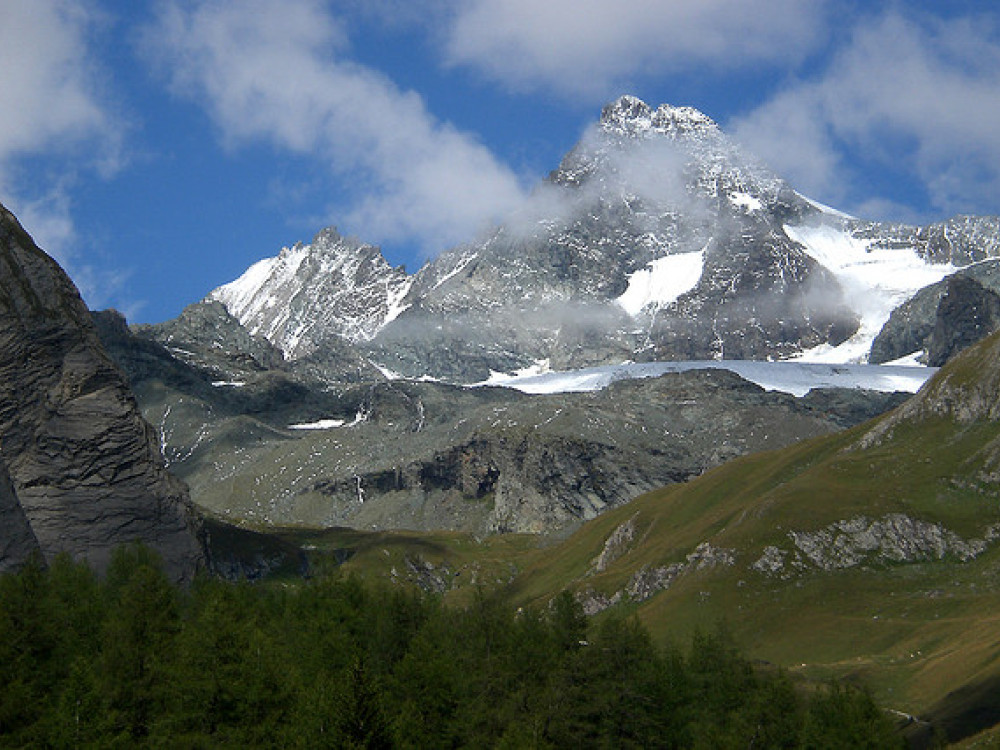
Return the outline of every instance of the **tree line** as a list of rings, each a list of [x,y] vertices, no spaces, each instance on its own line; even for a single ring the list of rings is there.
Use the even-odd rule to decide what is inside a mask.
[[[892,747],[900,744],[891,723],[865,692],[837,685],[804,691],[779,670],[755,670],[722,628],[695,636],[687,647],[658,648],[638,622],[617,615],[590,622],[572,596],[564,592],[545,609],[515,608],[499,593],[478,592],[468,606],[445,605],[439,598],[397,587],[372,585],[335,573],[288,585],[233,583],[206,577],[183,589],[170,584],[150,550],[134,545],[118,549],[104,579],[66,557],[0,577],[0,746],[91,747],[489,748],[561,748]]]

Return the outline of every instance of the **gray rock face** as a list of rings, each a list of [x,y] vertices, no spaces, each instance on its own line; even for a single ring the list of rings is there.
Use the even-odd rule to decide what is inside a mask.
[[[282,352],[264,338],[252,335],[218,301],[189,305],[178,318],[155,326],[140,326],[139,330],[144,336],[161,344],[181,359],[206,370],[213,371],[219,379],[235,380],[256,372],[281,368],[283,361]]]
[[[933,330],[938,306],[945,291],[946,283],[937,283],[924,288],[909,300],[901,305],[892,312],[889,319],[874,340],[869,356],[869,361],[873,364],[882,364],[903,358],[917,352],[925,352],[928,339]]]
[[[21,506],[46,560],[63,551],[92,564],[99,572],[105,568],[115,546],[139,540],[161,553],[168,573],[177,579],[189,578],[205,558],[196,520],[184,486],[165,471],[154,432],[143,419],[121,373],[103,351],[89,313],[76,290],[59,266],[39,249],[7,210],[0,206],[0,446]]]
[[[15,570],[29,560],[33,554],[40,554],[38,543],[18,499],[5,464],[0,459],[0,572]]]
[[[755,359],[780,358],[822,344],[836,345],[844,341],[857,329],[858,319],[848,308],[838,302],[840,291],[838,283],[832,274],[807,255],[783,233],[759,217],[754,221],[747,219],[731,234],[712,240],[706,251],[704,272],[697,286],[683,295],[667,310],[658,313],[651,328],[652,360],[713,359]]]
[[[787,548],[768,546],[750,568],[769,576],[785,578],[810,570],[830,570],[854,568],[863,565],[879,565],[911,563],[942,559],[951,556],[963,562],[973,559],[985,551],[995,532],[988,530],[987,539],[964,540],[955,533],[939,524],[912,518],[904,514],[894,513],[875,520],[860,516],[843,520],[814,531],[792,531],[788,533],[792,545]]]
[[[935,325],[927,342],[927,361],[930,366],[940,367],[954,354],[986,337],[1000,326],[1000,295],[969,277],[956,275],[948,279],[946,290],[938,306]]]
[[[943,222],[938,222],[922,227],[900,224],[866,221],[854,222],[852,233],[860,239],[871,239],[874,247],[887,248],[914,248],[919,256],[935,263],[947,263],[961,267],[1000,256],[1000,216],[957,216]]]
[[[733,457],[829,432],[899,402],[900,398],[886,393],[877,399],[859,392],[815,394],[802,399],[764,390],[727,371],[710,370],[617,383],[599,392],[530,396],[503,388],[462,388],[431,383],[393,382],[351,388],[329,398],[326,408],[288,423],[277,410],[251,417],[198,407],[194,399],[158,400],[148,384],[139,384],[148,418],[160,427],[172,469],[188,482],[197,501],[222,517],[262,524],[470,530],[479,533],[515,532],[561,534],[604,511],[664,484],[686,480]]]

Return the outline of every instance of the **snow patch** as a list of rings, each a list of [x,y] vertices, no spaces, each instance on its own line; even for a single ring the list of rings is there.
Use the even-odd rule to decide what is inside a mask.
[[[386,297],[387,311],[377,330],[383,328],[399,316],[399,315],[412,306],[409,304],[402,304],[403,299],[405,298],[413,284],[414,278],[410,277],[394,288],[387,284],[386,293]]]
[[[491,369],[487,380],[475,385],[489,385],[504,386],[513,381],[547,374],[551,372],[550,359],[536,359],[533,364],[517,370],[512,373],[508,373],[497,371]]]
[[[436,281],[431,288],[432,292],[465,269],[478,255],[475,251],[462,256],[453,268]]]
[[[800,193],[796,193],[796,195],[810,205],[825,214],[838,218],[849,220],[854,220],[856,217],[816,201]]]
[[[342,419],[323,419],[313,422],[288,425],[288,429],[297,430],[324,430],[342,427],[346,422]]]
[[[627,290],[614,301],[631,316],[635,317],[648,308],[658,309],[669,305],[682,295],[695,287],[700,279],[703,271],[706,247],[700,251],[670,255],[655,259],[649,263],[647,268],[635,272],[630,275]]]
[[[218,381],[214,381],[210,384],[214,387],[234,387],[236,388],[243,387],[246,385],[245,381],[227,381],[222,380]]]
[[[288,429],[295,430],[325,430],[338,428],[346,426],[353,427],[368,420],[368,414],[364,409],[360,409],[356,414],[352,422],[348,423],[342,419],[332,418],[322,419],[309,423],[303,423],[288,425]]]
[[[403,380],[404,376],[376,362],[369,360],[369,363],[373,366],[388,380],[392,381],[399,380]]]
[[[405,301],[415,280],[400,269],[390,267],[376,247],[343,238],[332,231],[319,234],[312,245],[299,244],[282,250],[277,257],[263,259],[254,264],[239,278],[212,291],[207,298],[219,301],[252,333],[264,337],[281,350],[287,360],[309,354],[316,346],[317,331],[332,330],[352,342],[369,340],[411,306]]]
[[[894,366],[921,367],[926,366],[920,359],[926,354],[922,349],[900,358],[884,363],[885,365]]]
[[[286,247],[282,249],[278,256],[263,259],[252,265],[237,279],[214,290],[210,296],[224,304],[231,314],[243,323],[266,309],[275,305],[276,299],[271,295],[264,296],[259,293],[265,288],[281,288],[292,281],[310,250],[309,246],[297,245],[291,248]]]
[[[739,192],[734,192],[729,195],[730,202],[735,206],[743,209],[747,212],[757,211],[763,209],[763,204],[760,199],[747,193]]]

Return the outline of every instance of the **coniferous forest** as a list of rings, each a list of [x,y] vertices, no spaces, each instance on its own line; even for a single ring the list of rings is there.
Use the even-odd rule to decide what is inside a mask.
[[[427,748],[890,747],[900,744],[888,719],[864,692],[835,685],[805,691],[779,671],[755,669],[737,650],[722,626],[682,647],[658,648],[636,621],[613,617],[590,623],[566,592],[542,610],[516,609],[499,593],[480,592],[467,607],[454,606],[415,591],[370,585],[335,573],[292,584],[235,584],[206,577],[183,589],[170,584],[151,551],[137,545],[119,549],[105,578],[99,579],[85,566],[62,557],[46,568],[36,564],[0,578],[0,745],[18,747],[244,747]]]

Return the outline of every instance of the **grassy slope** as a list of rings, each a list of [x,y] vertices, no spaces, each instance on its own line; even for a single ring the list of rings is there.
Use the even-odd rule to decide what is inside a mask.
[[[979,422],[962,427],[942,417],[918,425],[900,424],[883,444],[866,450],[851,449],[870,425],[780,451],[738,459],[688,484],[652,493],[596,520],[531,567],[515,583],[519,597],[542,601],[561,586],[609,592],[619,590],[640,567],[679,562],[701,541],[737,550],[737,564],[683,576],[669,589],[636,606],[637,615],[659,639],[684,639],[694,630],[724,618],[743,646],[755,657],[782,665],[813,679],[832,675],[863,679],[883,701],[908,712],[926,711],[947,693],[965,684],[1000,672],[1000,549],[994,548],[968,564],[952,560],[798,574],[788,580],[770,578],[749,568],[767,544],[788,544],[788,530],[814,530],[838,520],[864,515],[873,518],[895,511],[943,525],[966,538],[981,537],[986,527],[1000,520],[996,491],[976,478],[1000,432],[1000,424]],[[598,576],[587,572],[613,529],[634,515],[640,532],[631,550]]]
[[[311,541],[317,548],[352,550],[346,569],[365,576],[383,577],[415,558],[446,568],[454,589],[448,596],[460,600],[476,585],[503,586],[515,568],[522,571],[508,586],[514,602],[543,604],[562,589],[615,593],[641,568],[680,562],[701,542],[736,551],[736,564],[684,574],[669,588],[638,604],[626,604],[660,641],[686,641],[692,632],[724,619],[750,656],[777,664],[810,681],[834,676],[863,682],[885,704],[903,711],[952,720],[966,734],[976,728],[960,717],[1000,676],[1000,543],[969,563],[950,558],[909,564],[876,564],[838,571],[809,570],[781,580],[751,569],[766,545],[790,546],[788,532],[817,530],[833,522],[863,515],[873,519],[895,512],[942,525],[966,539],[982,538],[987,528],[1000,522],[996,471],[1000,423],[981,418],[959,422],[926,400],[922,408],[907,404],[897,414],[840,434],[801,443],[784,450],[741,457],[689,483],[656,491],[592,520],[566,541],[544,549],[528,537],[495,537],[480,541],[463,534],[324,532]],[[927,393],[956,402],[992,400],[1000,355],[1000,338],[995,337],[948,366],[927,388]],[[633,517],[637,531],[629,550],[600,574],[592,566],[610,533]],[[893,425],[874,446],[863,448],[858,443],[876,424]],[[1000,699],[993,716],[1000,722]]]
[[[724,618],[744,649],[753,657],[780,665],[809,680],[835,676],[864,682],[886,704],[911,713],[927,713],[947,692],[1000,672],[1000,545],[968,563],[949,560],[828,572],[815,570],[784,580],[767,577],[749,567],[767,544],[788,544],[788,530],[809,530],[861,514],[874,518],[894,511],[941,523],[966,538],[980,537],[987,526],[1000,521],[996,495],[973,482],[968,488],[955,479],[975,477],[981,448],[1000,435],[1000,425],[977,423],[961,430],[943,418],[917,427],[900,426],[886,444],[865,451],[851,450],[868,426],[778,451],[740,458],[688,484],[653,492],[592,521],[565,542],[544,549],[532,537],[504,536],[477,540],[467,534],[345,531],[297,532],[298,539],[323,551],[350,550],[344,571],[385,579],[393,568],[405,578],[407,559],[428,562],[455,587],[448,597],[460,601],[477,585],[501,587],[520,569],[509,590],[515,602],[543,604],[562,588],[615,592],[640,568],[680,561],[702,541],[737,550],[737,565],[690,573],[642,604],[627,604],[659,640],[685,642],[696,628],[709,628]],[[592,563],[615,528],[634,516],[638,532],[630,550],[600,574],[591,574]]]

